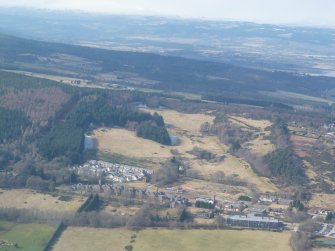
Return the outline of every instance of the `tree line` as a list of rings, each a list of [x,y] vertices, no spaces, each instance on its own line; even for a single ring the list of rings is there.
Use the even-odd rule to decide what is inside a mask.
[[[271,131],[271,141],[276,145],[277,149],[274,151],[264,156],[264,161],[267,165],[273,176],[279,179],[282,183],[291,184],[301,184],[304,180],[304,174],[302,161],[299,157],[295,155],[292,149],[291,143],[289,139],[289,133],[286,122],[280,117],[276,116],[273,120],[273,123],[270,129]]]
[[[203,94],[202,99],[207,100],[214,101],[222,103],[243,104],[245,105],[258,106],[266,108],[282,109],[287,110],[292,110],[294,109],[290,106],[282,103],[268,101],[264,100],[255,99],[241,98],[228,97],[220,95],[204,95]]]

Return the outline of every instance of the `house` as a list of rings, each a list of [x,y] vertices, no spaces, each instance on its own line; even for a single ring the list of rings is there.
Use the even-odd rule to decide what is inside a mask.
[[[243,202],[225,202],[223,205],[223,209],[227,212],[242,212],[246,207],[247,209],[247,205]]]

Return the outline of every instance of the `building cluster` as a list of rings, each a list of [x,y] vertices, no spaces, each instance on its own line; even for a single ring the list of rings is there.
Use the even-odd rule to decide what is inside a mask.
[[[258,202],[261,204],[270,204],[275,203],[281,205],[290,205],[291,202],[293,202],[293,200],[289,199],[282,198],[274,195],[262,195],[261,197],[260,195]]]
[[[169,207],[172,208],[173,208],[179,205],[189,205],[189,200],[186,198],[182,196],[182,194],[175,193],[171,192],[158,192],[157,195],[156,195],[161,202],[165,202],[169,203]]]
[[[155,193],[151,192],[149,189],[145,188],[138,189],[134,187],[128,187],[124,185],[121,183],[107,183],[100,185],[102,184],[90,184],[76,183],[78,184],[74,184],[69,187],[66,187],[62,188],[66,191],[70,190],[72,191],[79,192],[82,194],[103,193],[106,195],[117,196],[123,196],[132,198],[136,198],[155,197]]]
[[[80,166],[74,166],[73,169],[79,176],[88,177],[96,177],[100,179],[103,178],[107,181],[113,182],[120,183],[135,181],[139,181],[144,179],[152,174],[152,171],[147,169],[126,165],[112,163],[101,161],[91,160]]]

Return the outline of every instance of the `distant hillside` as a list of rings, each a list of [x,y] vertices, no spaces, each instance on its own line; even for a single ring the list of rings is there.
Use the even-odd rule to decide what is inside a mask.
[[[171,91],[179,91],[203,94],[223,94],[238,97],[243,96],[256,98],[257,91],[274,91],[279,90],[295,92],[320,97],[330,93],[335,87],[334,78],[324,77],[300,76],[288,73],[267,71],[251,69],[220,63],[203,61],[167,56],[163,56],[147,53],[124,52],[53,43],[34,41],[0,34],[0,68],[17,69],[85,78],[94,81],[101,81]]]
[[[149,52],[158,54],[221,62],[252,68],[306,73],[330,76],[335,76],[335,46],[334,42],[335,36],[334,29],[330,29],[259,24],[247,22],[218,21],[157,17],[152,16],[116,15],[96,14],[71,11],[55,11],[27,8],[9,8],[1,7],[0,12],[0,33],[42,41],[82,45],[93,47],[127,51]]]

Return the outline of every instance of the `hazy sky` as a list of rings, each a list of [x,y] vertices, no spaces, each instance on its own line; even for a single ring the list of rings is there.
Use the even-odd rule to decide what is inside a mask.
[[[99,12],[135,14],[146,14],[155,15],[176,16],[188,18],[198,18],[217,19],[247,21],[266,23],[329,26],[335,27],[335,0],[0,0],[0,6],[23,6],[54,9],[70,9]]]

